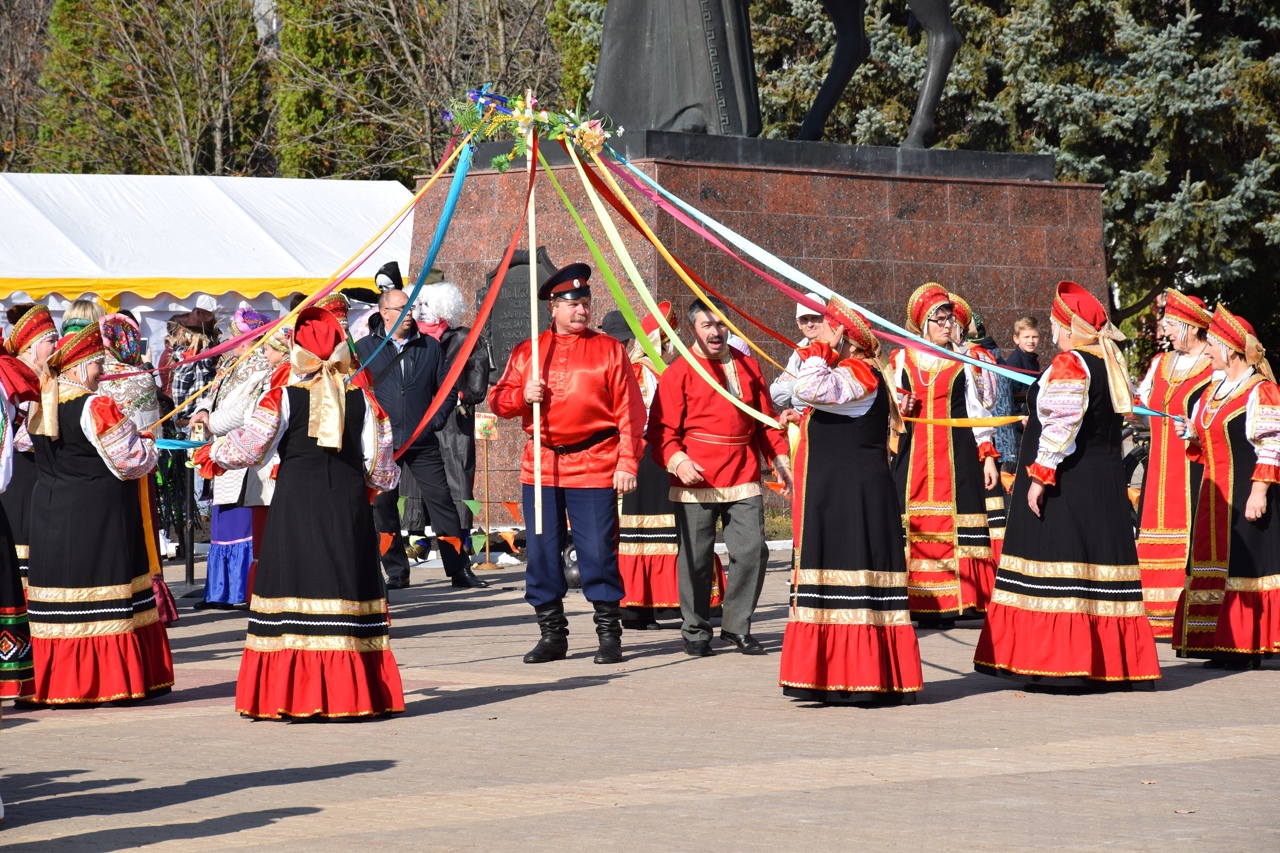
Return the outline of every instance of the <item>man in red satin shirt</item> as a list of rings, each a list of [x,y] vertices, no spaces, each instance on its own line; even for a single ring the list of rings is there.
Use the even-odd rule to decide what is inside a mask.
[[[567,539],[566,517],[571,526],[585,598],[593,603],[599,646],[594,661],[601,664],[621,662],[621,602],[624,592],[618,566],[618,495],[634,490],[643,443],[646,412],[636,379],[622,343],[591,328],[590,266],[573,263],[549,277],[539,288],[539,298],[548,302],[552,328],[538,336],[540,369],[531,369],[531,340],[516,345],[501,378],[489,394],[490,409],[501,418],[521,418],[525,432],[533,436],[533,403],[541,403],[542,535],[536,535],[532,438],[527,442],[522,461],[522,494],[527,540],[526,599],[534,608],[542,637],[524,659],[525,663],[541,663],[566,658],[568,625],[562,601],[568,587],[560,562]]]
[[[696,657],[711,656],[710,596],[717,520],[722,520],[729,555],[721,637],[745,654],[764,654],[761,644],[750,633],[751,619],[761,593],[768,554],[764,534],[760,459],[768,460],[788,495],[791,488],[790,458],[785,432],[765,426],[729,402],[682,359],[672,363],[661,377],[649,414],[648,438],[654,460],[670,473],[678,539],[679,588],[686,653]],[[771,416],[775,411],[757,361],[728,347],[728,328],[706,303],[696,302],[688,309],[688,324],[695,338],[691,353],[720,386],[751,408]]]

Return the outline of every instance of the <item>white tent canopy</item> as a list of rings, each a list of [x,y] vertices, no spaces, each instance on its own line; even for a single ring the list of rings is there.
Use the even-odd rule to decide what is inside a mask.
[[[0,296],[7,301],[42,301],[58,315],[70,300],[91,294],[107,305],[147,313],[146,332],[155,337],[171,313],[216,305],[224,315],[245,304],[267,312],[280,309],[291,293],[315,293],[411,199],[411,193],[396,182],[177,176],[0,174]],[[407,270],[412,232],[412,214],[346,281],[351,286],[373,287],[374,272],[385,262],[396,259]]]

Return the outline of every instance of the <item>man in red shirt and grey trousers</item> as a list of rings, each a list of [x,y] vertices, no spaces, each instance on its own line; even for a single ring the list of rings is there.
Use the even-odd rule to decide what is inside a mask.
[[[764,654],[762,646],[750,633],[751,619],[761,593],[768,554],[764,536],[760,459],[768,459],[788,495],[792,482],[786,434],[762,424],[737,408],[706,383],[683,358],[663,372],[650,412],[647,437],[654,459],[671,474],[671,500],[676,503],[679,585],[685,653],[699,657],[711,655],[710,601],[717,520],[723,520],[725,542],[730,556],[720,637],[745,654]],[[696,338],[690,350],[702,366],[724,389],[753,409],[773,416],[773,405],[757,361],[728,347],[728,327],[700,300],[689,307],[688,324]]]

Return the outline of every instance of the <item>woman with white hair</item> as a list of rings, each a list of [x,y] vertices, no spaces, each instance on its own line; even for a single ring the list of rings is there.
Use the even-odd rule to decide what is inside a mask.
[[[468,358],[466,365],[455,384],[455,391],[458,395],[458,405],[438,434],[450,493],[456,503],[462,530],[472,530],[473,516],[465,501],[472,499],[476,464],[474,431],[476,406],[484,402],[489,386],[490,367],[487,342],[481,337]],[[452,366],[470,329],[462,324],[466,308],[465,299],[457,286],[449,281],[424,286],[412,312],[420,332],[437,338],[444,352],[445,364]]]

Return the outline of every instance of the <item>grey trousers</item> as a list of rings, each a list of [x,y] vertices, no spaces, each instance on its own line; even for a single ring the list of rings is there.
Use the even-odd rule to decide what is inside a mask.
[[[722,630],[741,635],[750,633],[751,619],[761,594],[768,555],[764,534],[762,497],[758,495],[731,503],[675,503],[675,517],[678,540],[678,560],[679,592],[682,617],[682,635],[687,641],[711,640],[710,601],[714,567],[714,545],[717,519],[724,519],[724,537],[730,560],[726,569],[727,583],[722,605]]]

